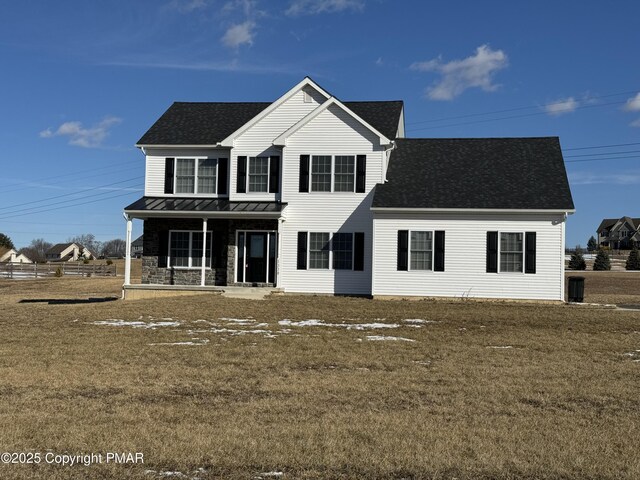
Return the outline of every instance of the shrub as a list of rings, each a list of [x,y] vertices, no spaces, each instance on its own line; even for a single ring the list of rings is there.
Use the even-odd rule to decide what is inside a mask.
[[[568,268],[572,270],[586,270],[586,263],[583,256],[582,250],[580,246],[576,246],[576,248],[572,254],[569,263]]]
[[[587,249],[589,252],[596,251],[598,247],[598,245],[597,241],[594,236],[591,236],[588,241],[587,245]]]
[[[111,264],[112,266],[113,262],[111,259],[107,259],[106,261],[106,265],[110,266]]]
[[[54,275],[59,278],[63,276],[63,272],[61,267],[57,267],[57,268]]]
[[[90,260],[87,258],[83,258],[82,260],[83,264],[89,264]]]
[[[596,271],[604,271],[611,270],[610,258],[607,252],[603,249],[599,249],[594,261],[593,270]]]
[[[640,252],[635,245],[629,254],[625,266],[626,270],[640,270]]]

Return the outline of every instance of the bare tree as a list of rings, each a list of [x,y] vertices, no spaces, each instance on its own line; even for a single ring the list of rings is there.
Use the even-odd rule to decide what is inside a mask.
[[[41,263],[46,261],[46,253],[53,245],[49,242],[48,242],[41,238],[39,238],[31,241],[29,246],[21,249],[20,252],[27,256],[30,259],[35,262],[39,262]]]
[[[78,235],[71,237],[67,240],[70,244],[72,242],[90,250],[94,255],[98,255],[102,248],[102,242],[97,241],[94,234],[84,234]]]
[[[121,239],[113,239],[103,243],[102,248],[102,255],[106,257],[124,257],[126,253],[126,242]]]

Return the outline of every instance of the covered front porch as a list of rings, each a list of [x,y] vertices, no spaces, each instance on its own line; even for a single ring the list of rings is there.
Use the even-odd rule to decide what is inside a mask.
[[[124,291],[145,290],[147,296],[157,286],[157,292],[217,292],[222,287],[276,287],[278,283],[279,226],[284,220],[284,212],[286,205],[278,202],[231,202],[221,199],[204,199],[144,197],[125,209],[125,216],[127,223],[127,255],[125,265]],[[143,220],[142,274],[140,287],[131,286],[130,265],[131,252],[130,248],[132,223],[134,219]]]

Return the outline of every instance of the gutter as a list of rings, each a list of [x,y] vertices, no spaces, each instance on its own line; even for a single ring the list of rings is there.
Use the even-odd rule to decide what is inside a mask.
[[[570,215],[575,213],[575,209],[570,210],[564,209],[488,209],[466,208],[409,208],[387,207],[372,207],[369,209],[373,212],[382,213],[559,213]]]

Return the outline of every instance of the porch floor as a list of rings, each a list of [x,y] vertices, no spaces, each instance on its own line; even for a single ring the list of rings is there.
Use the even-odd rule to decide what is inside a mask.
[[[274,287],[254,287],[232,286],[210,286],[188,285],[171,285],[149,284],[135,284],[123,286],[123,299],[136,299],[166,297],[173,296],[206,294],[221,295],[228,298],[237,298],[253,300],[261,300],[274,293],[283,293],[282,289]]]

